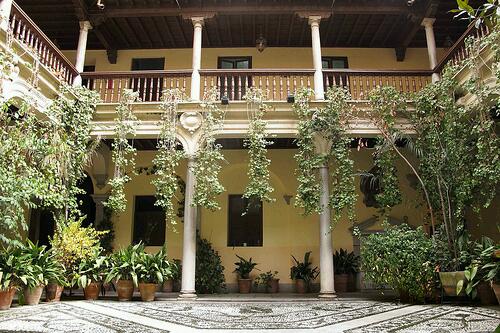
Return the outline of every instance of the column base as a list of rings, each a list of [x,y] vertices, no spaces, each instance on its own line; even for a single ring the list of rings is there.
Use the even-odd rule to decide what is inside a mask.
[[[192,290],[194,291],[181,291],[180,295],[178,297],[179,300],[193,300],[197,299],[197,296],[196,291]]]
[[[320,292],[320,295],[319,293],[318,298],[328,299],[332,299],[337,298],[337,296],[335,292]]]

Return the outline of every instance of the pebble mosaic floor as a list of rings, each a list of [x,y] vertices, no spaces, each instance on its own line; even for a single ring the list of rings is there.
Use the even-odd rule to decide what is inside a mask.
[[[439,305],[419,305],[411,306],[388,302],[359,300],[301,301],[292,301],[288,299],[283,301],[275,300],[271,302],[253,301],[181,301],[173,300],[148,303],[136,302],[94,301],[73,301],[33,306],[15,307],[9,310],[0,312],[0,332],[87,332],[91,333],[134,332],[240,332],[347,332],[351,333],[380,332],[421,333],[427,332],[438,333],[453,333],[470,332],[479,333],[494,332],[500,324],[500,307],[482,308],[478,307]]]

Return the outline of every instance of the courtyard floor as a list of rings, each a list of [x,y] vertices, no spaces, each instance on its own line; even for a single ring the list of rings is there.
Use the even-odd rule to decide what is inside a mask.
[[[201,297],[195,301],[179,301],[175,299],[168,299],[147,303],[138,301],[130,302],[119,302],[111,300],[93,301],[74,300],[57,303],[48,303],[35,306],[15,306],[9,310],[0,312],[0,332],[86,332],[93,333],[116,332],[192,332],[198,331],[209,332],[321,332],[408,332],[458,333],[463,332],[495,332],[500,322],[500,307],[483,307],[440,305],[406,305],[384,300],[370,300],[355,298],[338,298],[334,300],[320,300],[310,297],[295,297],[277,296],[268,298],[260,296],[234,297],[228,295],[221,297]]]

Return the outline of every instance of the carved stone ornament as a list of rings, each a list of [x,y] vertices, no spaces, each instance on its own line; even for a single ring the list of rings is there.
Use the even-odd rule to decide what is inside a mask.
[[[202,121],[202,115],[198,112],[184,112],[180,117],[180,122],[183,128],[190,132],[190,133],[194,133],[201,125]]]

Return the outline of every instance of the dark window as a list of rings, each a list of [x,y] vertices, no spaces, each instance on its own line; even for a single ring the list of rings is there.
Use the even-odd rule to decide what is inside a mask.
[[[232,75],[228,74],[220,77],[220,96],[226,96],[232,100],[241,100],[246,91],[246,87],[252,86],[252,76],[243,73],[239,75]],[[235,69],[252,69],[252,57],[218,57],[218,69],[230,70]]]
[[[243,198],[242,195],[229,195],[228,214],[228,246],[234,247],[237,246],[263,246],[263,213],[262,202],[259,201],[251,203],[248,199]]]
[[[158,101],[161,96],[161,92],[163,84],[163,78],[136,78],[130,80],[130,87],[135,91],[139,91],[139,96],[142,101]],[[141,71],[164,70],[165,62],[165,58],[136,58],[132,60],[132,71]]]
[[[161,207],[157,206],[154,204],[156,200],[155,196],[136,196],[135,199],[134,225],[133,242],[138,243],[142,241],[145,245],[152,246],[162,246],[165,242],[166,218],[165,214]]]
[[[348,61],[347,57],[322,57],[322,65],[323,69],[348,69]],[[347,86],[347,74],[339,73],[330,73],[326,72],[324,76],[324,80],[325,92],[328,87],[335,85]]]

